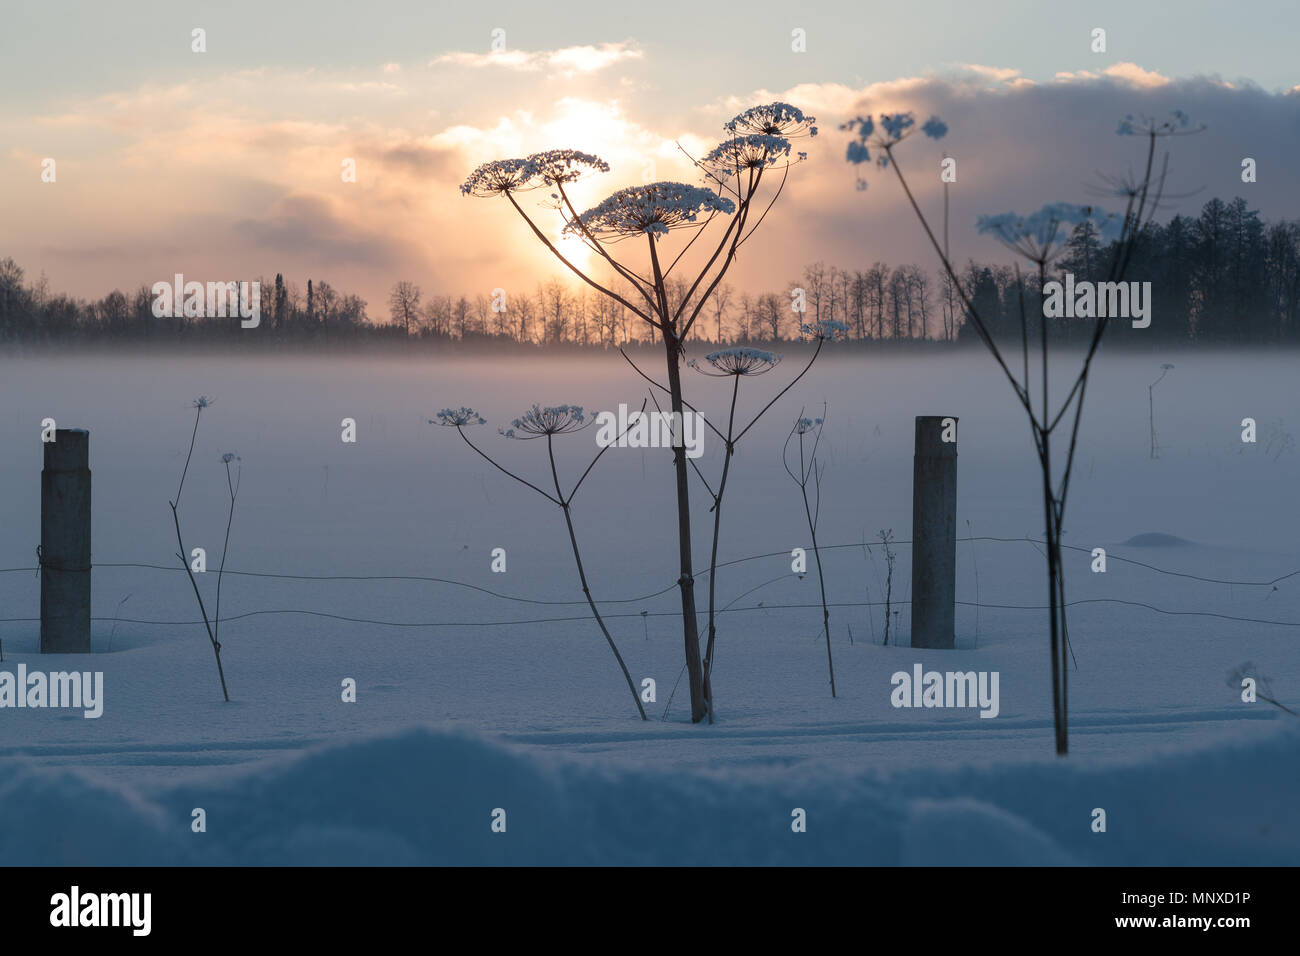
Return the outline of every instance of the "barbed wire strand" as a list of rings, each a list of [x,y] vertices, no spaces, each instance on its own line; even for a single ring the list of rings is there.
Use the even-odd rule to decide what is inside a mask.
[[[228,569],[224,574],[260,578],[317,581],[406,581],[443,584],[477,591],[503,600],[540,605],[569,606],[585,604],[585,600],[545,600],[506,594],[465,582],[430,576],[406,575],[314,575],[232,570]],[[1108,559],[1141,567],[1164,575],[1226,586],[1270,587],[1300,574],[1299,569],[1269,580],[1256,581],[1221,579],[1170,570],[1120,555],[1108,555]],[[95,563],[94,567],[137,568],[173,572],[185,571],[177,566],[134,562]],[[658,591],[628,598],[603,598],[601,604],[633,603],[650,600],[678,588],[675,582]],[[976,536],[958,540],[963,542],[984,541],[1040,545],[1044,542],[1028,537]],[[776,551],[741,557],[716,565],[721,569],[752,561],[789,555],[788,551]],[[822,550],[829,551],[863,547],[861,542],[821,546]],[[37,572],[39,567],[0,568],[0,573]],[[1067,550],[1091,553],[1090,548],[1061,544]],[[705,568],[694,573],[696,577],[708,576],[709,570]],[[911,545],[910,541],[890,541],[898,545]]]
[[[402,622],[353,617],[315,610],[286,608],[257,610],[221,617],[224,623],[258,616],[292,614],[320,617],[354,623],[403,628],[467,627],[489,627],[590,621],[590,615],[494,621],[464,621]],[[1177,611],[1162,608],[1143,602],[1114,598],[1088,598],[1065,602],[1067,607],[1089,604],[1107,603],[1143,608],[1163,615],[1207,617],[1230,621],[1284,627],[1300,627],[1300,622],[1252,618],[1207,611]],[[821,603],[789,604],[771,604],[762,602],[755,605],[721,609],[716,613],[822,608]],[[191,626],[203,624],[203,620],[167,621],[100,616],[92,616],[91,620],[96,622],[115,621],[125,623],[166,626]],[[989,609],[1035,611],[1048,610],[1049,606],[997,604],[955,601],[957,605]],[[828,602],[827,608],[883,607],[887,602]],[[0,623],[32,623],[41,621],[39,617],[0,618]],[[610,618],[634,618],[642,616],[640,612],[615,612],[603,616]],[[646,616],[663,617],[679,617],[679,611],[646,612]],[[891,606],[910,605],[912,601],[891,601]]]

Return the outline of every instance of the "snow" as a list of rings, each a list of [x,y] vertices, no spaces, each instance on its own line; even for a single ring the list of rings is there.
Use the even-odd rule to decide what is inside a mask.
[[[0,860],[48,863],[708,862],[1153,864],[1294,862],[1300,847],[1300,744],[1294,719],[1264,701],[1244,703],[1233,673],[1245,663],[1268,695],[1298,709],[1300,590],[1296,488],[1300,456],[1240,442],[1242,418],[1294,428],[1300,416],[1289,356],[1277,354],[1102,355],[1089,396],[1066,532],[1070,635],[1079,666],[1069,672],[1071,756],[1053,757],[1044,611],[1045,577],[1033,543],[1042,523],[1029,435],[1007,387],[985,355],[977,353],[824,357],[747,437],[733,461],[723,521],[720,617],[714,727],[690,725],[684,682],[661,720],[682,666],[670,460],[664,450],[611,449],[574,498],[574,522],[593,591],[635,679],[655,678],[658,698],[642,724],[578,587],[562,516],[427,419],[437,409],[469,402],[495,427],[537,401],[576,400],[597,411],[640,400],[646,386],[617,355],[565,359],[279,358],[1,359],[0,568],[32,567],[38,539],[42,417],[94,432],[94,655],[39,656],[36,622],[0,623],[5,668],[103,670],[104,716],[86,721],[78,711],[0,709]],[[848,605],[885,599],[879,528],[908,539],[914,415],[959,417],[957,651],[880,647],[884,608]],[[222,585],[222,653],[233,701],[224,705],[203,626],[132,623],[198,619],[183,572],[107,566],[118,561],[174,565],[170,509],[200,391],[218,400],[203,416],[181,510],[187,547],[205,547],[215,569],[229,504],[220,451],[238,447],[244,470],[227,568],[284,574],[440,578],[524,600],[429,580],[310,580],[229,575]],[[780,447],[799,411],[828,401],[820,540],[826,569],[838,698],[829,698],[816,577],[790,574],[790,549],[809,546],[799,495],[780,466]],[[890,675],[920,662],[927,669],[1000,672],[1000,714],[890,707]],[[484,448],[526,479],[550,481],[544,449],[484,432]],[[0,618],[38,616],[39,586],[32,572],[0,574]],[[562,483],[568,488],[598,449],[586,432],[556,440]],[[688,399],[708,415],[724,413],[732,382],[690,376]],[[762,407],[797,361],[740,387],[740,422]],[[707,600],[708,500],[695,484],[697,594]],[[1146,385],[1169,357],[1178,363],[1155,396],[1161,458],[1150,460]],[[893,599],[907,601],[911,552],[898,543]],[[707,438],[700,468],[715,475],[723,450]],[[489,831],[494,807],[508,810],[507,835]],[[190,833],[192,808],[208,811],[208,833]],[[1090,573],[1093,547],[1107,549],[1107,573]],[[793,808],[808,810],[807,833],[789,831]],[[340,442],[342,418],[356,419],[358,443]],[[495,547],[507,549],[507,573],[490,572]],[[1107,810],[1107,833],[1090,831],[1094,807]],[[357,703],[341,702],[341,681],[357,680]],[[659,376],[662,356],[648,351],[637,360]],[[217,585],[213,569],[198,578],[209,600]],[[908,634],[905,603],[891,634]]]
[[[229,864],[581,864],[1093,865],[1291,864],[1300,850],[1300,823],[1293,812],[1300,739],[1293,729],[1230,745],[1157,756],[1143,761],[1038,762],[1009,768],[932,766],[886,776],[860,767],[716,773],[625,764],[614,767],[444,729],[412,728],[325,747],[230,773],[199,775],[155,789],[146,798],[79,773],[9,766],[0,781],[6,820],[0,831],[0,858],[7,862],[92,865]],[[1108,832],[1093,833],[1089,825],[1094,805],[1109,809]],[[207,833],[193,834],[187,825],[196,806],[206,811]],[[806,810],[806,833],[791,832],[793,809]],[[491,832],[491,814],[505,809],[506,832]]]

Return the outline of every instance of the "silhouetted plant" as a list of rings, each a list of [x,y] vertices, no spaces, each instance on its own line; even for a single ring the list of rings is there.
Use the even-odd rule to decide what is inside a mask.
[[[886,584],[885,619],[884,636],[882,646],[888,646],[891,626],[892,596],[892,576],[895,565],[896,555],[891,546],[893,541],[893,529],[882,530],[877,534],[883,546],[887,570]]]
[[[590,590],[572,518],[572,501],[581,486],[610,445],[602,447],[567,494],[562,490],[554,450],[554,437],[584,430],[590,424],[581,406],[572,405],[542,407],[535,405],[511,422],[511,427],[498,430],[505,437],[523,441],[545,439],[554,495],[504,467],[473,443],[464,429],[485,423],[485,419],[471,408],[443,409],[428,423],[455,428],[462,439],[487,462],[507,476],[535,491],[561,509],[564,517],[581,587],[590,609],[624,676],[641,719],[647,719],[639,694],[622,656],[599,611]]]
[[[220,608],[223,576],[228,552],[229,539],[242,472],[242,460],[233,453],[224,453],[221,458],[225,467],[230,503],[221,559],[217,579],[217,585],[213,619],[214,629],[214,637],[219,644]],[[235,472],[232,477],[231,464],[235,462]]]
[[[879,133],[871,116],[857,117],[842,125],[857,137],[848,146],[846,158],[852,164],[871,163],[873,149],[880,168],[892,168],[940,263],[961,297],[967,319],[1002,370],[1029,420],[1040,467],[1044,510],[1050,617],[1049,634],[1056,752],[1068,753],[1068,682],[1064,659],[1069,648],[1061,541],[1062,525],[1090,372],[1110,315],[1097,316],[1080,369],[1059,406],[1051,404],[1048,376],[1048,322],[1040,307],[1041,402],[1035,407],[1030,378],[1030,342],[1018,267],[1020,337],[1022,368],[1018,379],[991,333],[990,318],[982,314],[960,282],[944,245],[939,242],[899,166],[894,149],[918,130],[934,140],[944,137],[949,127],[935,116],[918,128],[913,113],[881,114]],[[1040,298],[1045,301],[1047,266],[1060,251],[1060,231],[1062,224],[1092,222],[1111,237],[1111,260],[1105,281],[1118,284],[1126,274],[1140,237],[1146,233],[1163,196],[1168,168],[1168,153],[1156,171],[1157,140],[1194,131],[1186,114],[1176,110],[1166,122],[1128,116],[1117,126],[1119,136],[1142,135],[1148,139],[1143,177],[1103,177],[1104,194],[1125,199],[1123,217],[1107,216],[1092,207],[1060,203],[1049,204],[1028,217],[1010,213],[979,217],[979,230],[997,237],[1005,246],[1037,266]],[[1065,462],[1058,479],[1052,459],[1052,436],[1061,424],[1069,425],[1070,435]]]
[[[521,159],[498,160],[478,167],[460,188],[464,195],[505,197],[545,247],[579,280],[616,302],[657,332],[664,346],[671,412],[680,419],[686,409],[679,370],[686,340],[702,311],[736,258],[737,250],[751,237],[781,193],[791,164],[806,158],[802,152],[791,158],[793,137],[818,134],[814,118],[783,102],[746,109],[724,125],[726,139],[701,159],[687,156],[703,176],[704,187],[674,182],[657,182],[624,188],[579,214],[565,187],[587,173],[609,171],[609,165],[598,157],[570,149],[551,150]],[[678,519],[679,575],[686,667],[689,675],[692,721],[699,722],[707,714],[693,578],[687,459],[684,446],[673,448]],[[627,297],[578,268],[520,206],[516,193],[548,187],[549,205],[561,215],[563,233],[577,238],[631,288]],[[669,280],[689,250],[717,216],[731,217],[693,279],[683,282],[681,295],[669,295]],[[608,246],[628,240],[644,240],[647,255],[639,270],[613,256]],[[696,233],[669,262],[661,259],[660,247],[673,231],[696,228]],[[759,199],[764,179],[780,170],[780,180],[765,207]]]
[[[834,329],[816,329],[816,348],[804,368],[761,409],[744,427],[737,429],[735,417],[740,379],[766,374],[782,360],[777,354],[753,348],[737,347],[711,352],[705,356],[708,370],[692,359],[688,364],[704,375],[733,379],[725,435],[710,423],[709,427],[722,439],[724,450],[724,459],[717,490],[713,488],[695,463],[690,463],[713,500],[711,511],[714,515],[709,573],[708,618],[708,634],[703,665],[703,688],[709,723],[714,722],[715,714],[711,679],[716,647],[716,592],[717,565],[723,502],[733,458],[740,439],[752,429],[768,410],[806,374],[816,360],[826,339],[834,335]],[[667,391],[638,368],[638,372],[662,390]]]
[[[215,628],[208,615],[183,542],[178,510],[194,447],[202,411],[212,405],[213,401],[205,396],[201,396],[191,403],[196,412],[189,448],[175,498],[170,503],[179,550],[177,556],[186,572],[192,586],[215,657],[225,702],[230,702],[221,659],[221,648]],[[233,518],[234,499],[232,492],[231,517]],[[227,536],[228,541],[229,527],[228,523]],[[227,462],[227,475],[229,470]]]
[[[1154,382],[1149,385],[1149,412],[1150,434],[1150,456],[1153,461],[1158,457],[1158,445],[1154,420],[1154,403],[1153,390],[1175,366],[1165,362],[1161,367],[1162,373]]]
[[[805,515],[810,534],[818,577],[823,615],[823,625],[828,661],[829,682],[833,699],[836,694],[830,635],[829,611],[817,537],[820,508],[821,477],[825,466],[816,458],[826,414],[826,407],[824,403],[822,417],[811,419],[800,415],[795,421],[783,447],[782,459],[785,469],[800,490]],[[792,469],[789,458],[790,441],[798,437],[798,470]],[[810,448],[805,446],[806,435],[813,435]],[[809,484],[813,486],[813,500],[809,499]]]

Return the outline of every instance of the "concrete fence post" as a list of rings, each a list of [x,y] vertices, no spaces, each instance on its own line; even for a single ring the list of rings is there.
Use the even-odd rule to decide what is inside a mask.
[[[950,649],[954,648],[957,455],[957,418],[950,416],[918,416],[915,420],[915,441],[913,491],[911,646],[921,648]]]
[[[55,441],[43,443],[44,459],[41,483],[41,606],[40,649],[42,653],[89,653],[91,649],[90,628],[91,574],[91,475],[88,458],[89,434],[86,430],[58,428],[55,432]]]

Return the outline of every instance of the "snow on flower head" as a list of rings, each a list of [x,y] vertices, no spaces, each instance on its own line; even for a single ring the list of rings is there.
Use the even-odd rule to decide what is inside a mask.
[[[1062,226],[1077,226],[1085,222],[1091,222],[1103,239],[1111,240],[1119,237],[1122,224],[1114,214],[1107,214],[1094,206],[1065,203],[1049,203],[1027,217],[1012,213],[980,216],[976,221],[979,233],[992,235],[1007,245],[1022,251],[1031,259],[1052,245],[1059,236]]]
[[[717,195],[708,189],[676,182],[657,182],[619,190],[578,217],[582,225],[591,234],[622,236],[644,233],[653,236],[664,236],[671,229],[696,223],[700,213],[732,213],[736,207],[731,200]],[[570,232],[580,231],[573,222],[564,228]]]
[[[931,116],[922,127],[923,134],[932,139],[939,139],[944,137],[948,130],[947,125],[936,116]]]
[[[858,165],[866,164],[871,162],[870,145],[875,145],[872,139],[875,129],[875,124],[871,115],[855,117],[840,125],[840,129],[853,133],[857,137],[848,143],[846,150],[846,161],[851,164]]]
[[[533,154],[525,161],[534,165],[535,172],[547,186],[575,181],[588,172],[608,172],[610,167],[607,162],[592,154],[569,149],[556,149]]]
[[[704,358],[717,372],[706,372],[693,359],[691,364],[704,374],[722,376],[755,376],[771,370],[781,361],[781,356],[775,353],[748,347],[733,347],[708,353]]]
[[[846,150],[846,161],[851,164],[858,165],[871,162],[870,150],[865,143],[857,141],[852,141],[848,143]]]
[[[915,125],[915,116],[910,112],[890,114],[881,114],[880,123],[886,134],[893,140],[899,140],[909,128]]]
[[[815,137],[818,133],[815,117],[806,115],[798,108],[783,102],[774,103],[753,107],[739,114],[724,125],[724,129],[734,134],[762,134],[790,138],[807,134]]]
[[[456,427],[484,424],[486,420],[471,408],[463,407],[456,409],[443,409],[437,413],[436,420],[432,419],[428,420],[430,424],[436,424],[441,426]]]
[[[511,422],[512,428],[499,430],[502,435],[509,438],[526,438],[567,433],[580,430],[588,424],[582,407],[574,405],[549,406],[544,408],[534,404],[530,409]]]
[[[541,184],[533,182],[539,174],[540,170],[536,162],[531,158],[496,160],[485,163],[476,168],[459,188],[462,194],[480,197],[489,197],[536,187]]]
[[[845,160],[854,166],[872,162],[870,147],[875,147],[884,151],[906,138],[917,130],[915,115],[909,111],[889,114],[881,114],[879,118],[880,135],[876,135],[877,124],[871,115],[857,116],[841,125],[840,129],[850,132],[856,137],[848,143]],[[933,139],[940,139],[947,135],[948,126],[936,116],[932,116],[918,128],[926,136]],[[889,160],[886,154],[878,156],[875,162],[883,168],[888,166]]]
[[[745,169],[760,169],[774,165],[783,157],[789,157],[791,145],[788,139],[770,134],[752,133],[735,137],[722,142],[703,158],[702,165],[724,177],[734,175]],[[806,154],[801,153],[799,157],[804,158]]]
[[[800,331],[804,334],[811,335],[816,338],[831,341],[835,341],[847,335],[848,327],[844,322],[837,320],[824,319],[802,325]]]
[[[1117,135],[1125,136],[1142,135],[1165,136],[1177,134],[1181,131],[1194,132],[1204,129],[1204,125],[1194,130],[1188,130],[1191,121],[1187,113],[1179,109],[1170,111],[1168,119],[1158,122],[1152,117],[1128,115],[1118,124]]]

